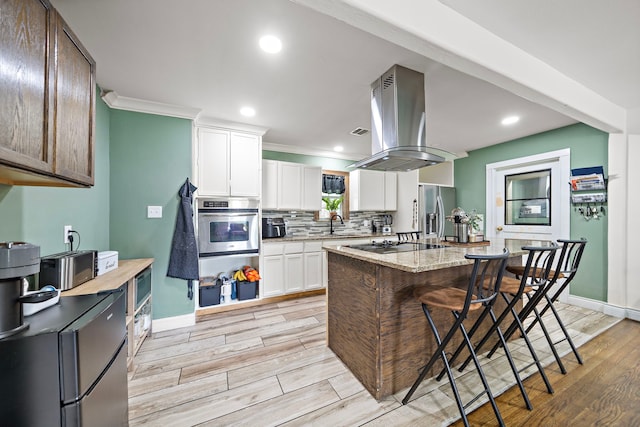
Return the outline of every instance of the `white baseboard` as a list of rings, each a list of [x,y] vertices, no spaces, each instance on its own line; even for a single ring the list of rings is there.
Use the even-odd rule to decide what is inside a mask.
[[[164,318],[152,320],[152,332],[156,333],[179,328],[185,327],[192,326],[196,324],[196,318],[195,313],[191,313],[184,315]]]
[[[640,319],[640,312],[613,305],[603,302],[573,295],[569,295],[567,302],[569,304],[584,308],[590,309],[595,311],[602,312],[605,314],[620,318],[624,318],[628,317],[635,320],[637,320],[630,316],[630,311],[635,311],[635,315]]]

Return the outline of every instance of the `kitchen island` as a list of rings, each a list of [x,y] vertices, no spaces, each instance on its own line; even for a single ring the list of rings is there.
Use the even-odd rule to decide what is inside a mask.
[[[464,258],[464,254],[499,254],[506,247],[510,252],[509,264],[521,265],[522,246],[529,245],[537,246],[548,242],[517,240],[500,240],[481,247],[451,247],[386,254],[376,254],[343,246],[327,246],[328,256],[327,323],[327,341],[329,346],[374,397],[379,400],[410,386],[416,379],[419,371],[437,347],[419,302],[413,296],[414,287],[437,285],[454,286],[466,289],[473,262]],[[437,310],[434,314],[434,321],[448,330],[453,320],[452,314],[445,310]],[[452,341],[447,351],[453,351],[461,340],[460,336]],[[473,313],[465,323],[469,325],[474,321],[477,314]],[[435,366],[434,371],[439,371],[441,364]],[[498,304],[505,304],[499,299]]]

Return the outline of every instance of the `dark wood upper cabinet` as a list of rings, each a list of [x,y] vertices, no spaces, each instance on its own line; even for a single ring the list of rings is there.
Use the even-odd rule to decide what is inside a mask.
[[[3,69],[0,83],[0,183],[15,185],[90,186],[94,184],[95,72],[95,62],[68,26],[47,0],[0,0],[0,61]]]

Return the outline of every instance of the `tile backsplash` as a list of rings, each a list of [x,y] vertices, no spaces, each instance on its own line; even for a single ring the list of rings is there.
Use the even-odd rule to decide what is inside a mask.
[[[263,218],[280,217],[284,219],[286,226],[286,232],[288,236],[310,236],[328,234],[330,233],[330,221],[326,219],[315,221],[313,212],[290,212],[263,210],[262,213]],[[334,234],[336,235],[361,234],[371,233],[371,221],[383,214],[387,214],[389,212],[367,211],[349,213],[350,219],[341,224],[339,220],[333,222]]]

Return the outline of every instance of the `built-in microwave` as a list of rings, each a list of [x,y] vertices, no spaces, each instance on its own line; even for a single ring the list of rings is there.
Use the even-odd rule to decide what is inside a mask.
[[[199,199],[197,215],[198,231],[198,249],[200,257],[205,257],[226,255],[258,253],[260,236],[258,216],[258,201],[249,199]]]

